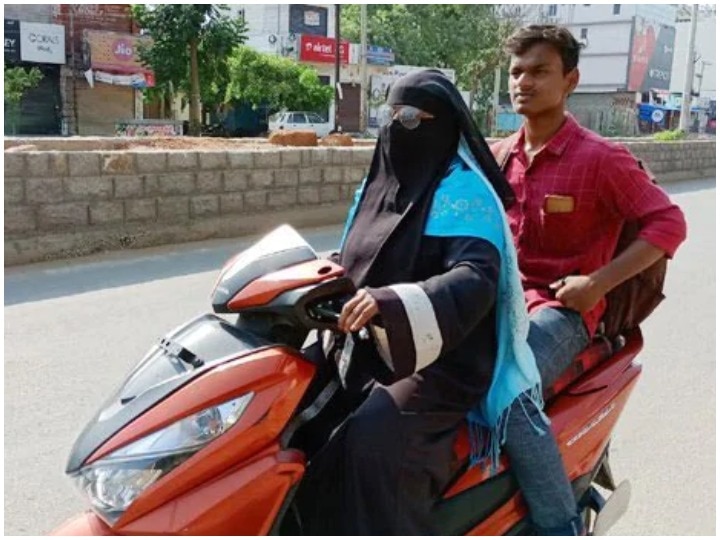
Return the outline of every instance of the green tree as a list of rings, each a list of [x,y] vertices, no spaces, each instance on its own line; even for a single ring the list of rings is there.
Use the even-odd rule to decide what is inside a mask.
[[[368,43],[392,48],[396,57],[395,63],[455,69],[460,86],[470,91],[471,99],[477,114],[482,117],[491,102],[494,69],[506,61],[502,45],[505,39],[518,23],[517,19],[500,17],[494,4],[384,4],[380,5],[368,5]],[[359,5],[343,5],[343,14],[341,36],[351,41],[360,41]]]
[[[256,107],[263,105],[273,110],[285,109],[319,111],[328,107],[333,97],[333,88],[322,84],[315,70],[284,57],[260,53],[246,46],[238,46],[228,60],[229,74],[229,82],[225,99],[247,102]]]
[[[13,136],[17,133],[17,125],[19,118],[21,101],[24,94],[29,90],[36,87],[44,76],[36,66],[27,70],[20,67],[4,68],[4,100],[10,116]]]
[[[154,93],[164,97],[173,95],[176,90],[184,91],[189,96],[190,114],[190,135],[200,135],[200,100],[207,106],[217,106],[223,101],[228,80],[226,61],[234,47],[245,42],[247,31],[246,23],[240,18],[231,19],[225,12],[229,9],[225,4],[157,4],[153,5],[133,5],[133,14],[139,24],[152,38],[152,45],[140,49],[141,60],[154,71],[157,83]]]

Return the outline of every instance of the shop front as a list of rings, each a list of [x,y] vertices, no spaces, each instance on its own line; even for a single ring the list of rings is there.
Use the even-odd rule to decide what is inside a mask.
[[[61,121],[62,105],[60,90],[60,68],[65,62],[65,30],[63,26],[10,19],[4,19],[5,53],[5,67],[19,67],[25,69],[38,68],[43,76],[38,85],[26,91],[17,110],[5,103],[5,120],[4,129],[5,135],[60,135],[62,131]]]
[[[85,54],[84,65],[90,67],[85,72],[85,79],[76,81],[78,127],[80,135],[113,135],[119,132],[148,133],[147,129],[132,130],[133,122],[142,120],[142,109],[141,89],[154,86],[154,77],[152,71],[142,65],[139,59],[138,50],[144,38],[126,33],[106,31],[84,30]]]

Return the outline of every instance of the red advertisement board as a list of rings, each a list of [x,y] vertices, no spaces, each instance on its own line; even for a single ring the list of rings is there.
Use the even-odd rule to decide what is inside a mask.
[[[335,46],[336,42],[334,38],[328,38],[319,36],[307,35],[301,35],[299,60],[303,62],[324,63],[335,63]],[[340,40],[340,62],[346,65],[349,61],[349,42]]]
[[[627,90],[645,92],[651,89],[669,90],[670,86],[670,78],[673,64],[675,41],[675,28],[651,21],[641,17],[635,17],[634,28],[628,71]]]

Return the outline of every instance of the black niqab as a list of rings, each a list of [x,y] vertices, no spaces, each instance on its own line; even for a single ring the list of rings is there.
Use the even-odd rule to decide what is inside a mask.
[[[416,129],[408,130],[397,120],[381,127],[364,192],[343,248],[340,261],[358,287],[370,286],[378,287],[413,279],[413,270],[425,224],[435,191],[456,154],[461,134],[502,201],[507,207],[514,202],[512,190],[497,165],[485,141],[478,131],[462,98],[455,86],[438,70],[426,70],[412,73],[401,78],[390,89],[387,102],[390,106],[409,105],[432,114],[435,118],[423,120]]]

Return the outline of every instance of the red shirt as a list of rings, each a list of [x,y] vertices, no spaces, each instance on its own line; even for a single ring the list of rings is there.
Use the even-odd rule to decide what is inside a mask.
[[[613,256],[624,220],[639,220],[641,230],[638,237],[665,251],[668,257],[672,257],[686,235],[686,226],[683,214],[662,189],[651,182],[647,174],[638,166],[637,161],[624,146],[609,141],[580,126],[569,113],[562,127],[534,158],[530,166],[524,151],[524,127],[511,137],[516,139],[505,169],[506,175],[519,201],[507,213],[518,254],[518,260],[528,308],[531,313],[544,306],[560,307],[548,285],[567,275],[588,275],[609,263]],[[590,335],[594,335],[606,306],[605,299],[583,316]]]

